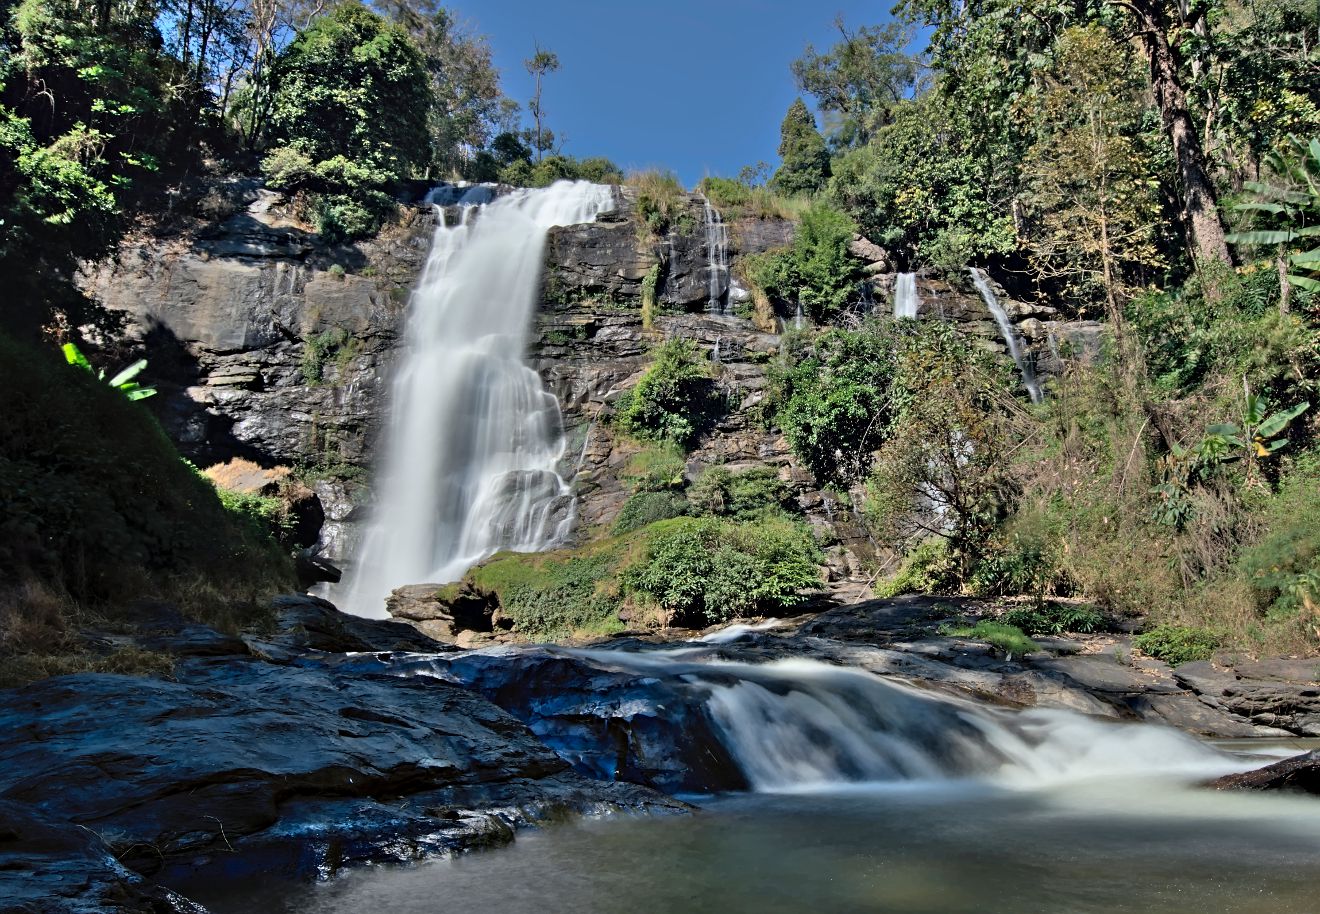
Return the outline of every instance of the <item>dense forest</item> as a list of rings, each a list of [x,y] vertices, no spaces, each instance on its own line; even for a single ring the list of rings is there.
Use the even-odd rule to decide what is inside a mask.
[[[746,258],[734,267],[769,306],[802,307],[810,326],[785,333],[764,420],[782,429],[800,460],[866,518],[874,537],[907,555],[900,570],[876,580],[882,589],[1031,597],[1042,615],[1052,599],[1083,599],[1119,616],[1149,617],[1161,637],[1202,651],[1221,644],[1261,651],[1311,651],[1320,635],[1320,454],[1315,445],[1320,349],[1320,16],[1308,0],[1107,0],[956,3],[910,0],[885,25],[838,24],[839,42],[791,62],[802,96],[784,115],[778,165],[752,164],[737,176],[707,178],[700,189],[725,212],[791,215],[799,225],[792,247]],[[537,92],[524,106],[504,96],[487,45],[430,0],[327,4],[302,0],[0,0],[0,261],[9,285],[0,319],[13,336],[66,342],[103,318],[72,282],[79,262],[105,255],[126,232],[171,221],[191,185],[210,174],[256,174],[289,197],[325,239],[369,237],[391,218],[402,186],[461,178],[541,187],[563,177],[634,184],[647,222],[659,233],[679,184],[670,175],[625,175],[609,160],[565,155],[543,93],[560,61],[541,47],[525,62]],[[1108,324],[1103,357],[1077,362],[1034,404],[1002,364],[940,326],[913,327],[863,314],[860,264],[847,250],[858,236],[883,247],[898,265],[964,278],[968,265],[990,269],[1014,295]],[[702,368],[671,348],[615,420],[628,433],[681,447],[700,409],[683,391]],[[915,505],[935,505],[946,522],[931,530],[911,521]],[[668,585],[635,572],[632,585],[642,597]],[[28,457],[11,438],[0,452],[15,467]],[[798,555],[786,592],[809,580]],[[11,472],[9,502],[29,498]]]

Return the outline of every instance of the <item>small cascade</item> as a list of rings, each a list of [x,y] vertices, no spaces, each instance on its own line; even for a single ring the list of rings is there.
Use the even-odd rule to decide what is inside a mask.
[[[803,328],[804,318],[804,312],[800,299],[797,304],[794,325],[794,330],[800,330]]]
[[[895,319],[913,319],[917,317],[920,304],[919,294],[916,285],[916,278],[915,273],[907,272],[898,275],[895,285],[893,315]]]
[[[997,325],[1010,355],[1022,376],[1024,385],[1032,402],[1037,404],[1042,398],[1041,387],[1036,377],[1033,363],[1025,356],[1022,345],[1007,315],[990,285],[983,271],[977,268],[969,268],[974,283]]]
[[[833,789],[847,785],[908,780],[978,779],[1010,787],[1030,787],[1100,778],[1152,776],[1200,779],[1243,769],[1243,764],[1178,731],[1158,726],[1101,722],[1072,711],[1034,709],[1012,712],[917,688],[901,680],[803,657],[755,664],[722,660],[719,653],[732,643],[777,624],[772,620],[758,625],[738,624],[673,649],[644,652],[589,650],[570,652],[599,665],[683,683],[702,696],[716,735],[755,791],[772,792]]]
[[[545,240],[550,227],[590,222],[614,203],[610,187],[561,181],[546,189],[514,191],[496,198],[491,187],[443,187],[431,196],[439,221],[426,267],[411,301],[403,349],[392,385],[392,399],[374,515],[343,595],[334,595],[348,611],[367,616],[384,616],[384,600],[392,589],[405,584],[455,581],[474,563],[500,549],[536,551],[562,538],[573,519],[572,491],[557,469],[566,444],[558,402],[523,359],[541,276]]]
[[[714,363],[721,363],[721,351],[722,337],[717,337],[716,341],[712,349],[711,360]]]
[[[708,312],[714,314],[726,313],[726,296],[729,284],[728,241],[728,229],[719,212],[703,194],[706,245],[708,261]]]

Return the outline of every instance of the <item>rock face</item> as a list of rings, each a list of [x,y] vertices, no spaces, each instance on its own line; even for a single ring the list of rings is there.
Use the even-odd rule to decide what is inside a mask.
[[[1259,725],[1278,728],[1308,736],[1320,736],[1320,668],[1315,660],[1277,658],[1268,660],[1238,662],[1230,666],[1207,661],[1184,664],[1174,671],[1178,682],[1204,696],[1208,702],[1227,712],[1247,718]]]
[[[330,247],[288,213],[282,197],[245,178],[224,185],[221,205],[206,197],[181,230],[125,243],[114,259],[85,268],[84,287],[127,324],[108,359],[148,356],[150,378],[163,394],[150,402],[185,455],[202,465],[241,456],[265,468],[282,465],[315,468],[313,515],[321,521],[316,561],[351,563],[373,450],[385,412],[386,380],[409,292],[424,263],[437,220],[429,207],[405,204],[402,221],[368,242]],[[689,194],[663,238],[640,231],[634,192],[625,186],[616,192],[616,208],[591,224],[553,228],[548,236],[541,303],[530,358],[561,403],[570,439],[562,470],[577,479],[579,534],[613,522],[628,493],[618,476],[634,451],[610,436],[601,420],[616,396],[638,379],[653,345],[671,336],[687,337],[720,359],[718,386],[733,405],[692,455],[692,474],[715,462],[735,468],[761,462],[776,467],[810,522],[831,535],[830,575],[856,579],[877,552],[855,517],[796,463],[782,437],[763,429],[759,416],[769,362],[779,338],[753,326],[748,293],[736,284],[737,256],[791,245],[794,223],[777,218],[731,218],[727,226],[732,272],[715,275],[716,294],[733,313],[707,315],[712,279],[704,198]],[[1068,355],[1098,352],[1101,330],[1095,323],[1060,321],[1052,310],[1001,297],[1042,373],[1060,371]],[[919,276],[923,316],[950,320],[991,348],[1002,349],[998,331],[968,279]],[[887,311],[894,281],[887,251],[859,236],[851,246],[866,270],[874,309]],[[659,315],[650,329],[643,329],[639,310],[643,281],[656,271]],[[793,316],[758,314],[763,328]],[[331,573],[308,567],[308,580]]]

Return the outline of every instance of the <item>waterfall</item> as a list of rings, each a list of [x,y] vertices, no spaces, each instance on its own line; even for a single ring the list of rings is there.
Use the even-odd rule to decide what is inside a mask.
[[[908,272],[899,274],[895,283],[893,315],[895,319],[904,318],[913,320],[917,317],[920,301],[915,281],[915,273]]]
[[[803,329],[804,317],[803,307],[799,298],[796,309],[794,324],[794,329],[799,330]]]
[[[1000,304],[984,273],[977,268],[969,268],[975,285],[997,324],[1002,337],[1014,362],[1022,376],[1024,385],[1032,402],[1037,404],[1042,398],[1041,388],[1035,376],[1034,365],[1024,356],[1022,345],[1006,313]]]
[[[723,313],[725,309],[724,298],[727,291],[729,274],[728,253],[728,229],[717,210],[703,194],[706,243],[708,262],[708,311],[713,314]]]
[[[1204,779],[1249,767],[1174,729],[1153,725],[1104,722],[1073,711],[1040,709],[1004,710],[913,686],[903,680],[801,657],[754,664],[720,659],[731,643],[776,623],[755,626],[738,624],[677,648],[635,653],[622,650],[566,651],[599,666],[625,670],[659,681],[681,682],[702,698],[716,735],[754,790],[768,792],[815,790],[886,781],[974,778],[1012,787],[1141,775]]]
[[[425,269],[411,300],[403,347],[393,385],[376,506],[349,584],[345,608],[362,616],[385,616],[383,600],[393,588],[408,584],[457,580],[472,564],[500,549],[538,551],[561,537],[572,520],[572,491],[555,469],[565,447],[559,403],[523,359],[543,265],[544,240],[550,227],[588,222],[613,204],[609,187],[562,181],[544,190],[518,190],[493,200],[490,187],[444,188],[433,195],[439,222]],[[445,205],[457,210],[457,224],[450,224]]]

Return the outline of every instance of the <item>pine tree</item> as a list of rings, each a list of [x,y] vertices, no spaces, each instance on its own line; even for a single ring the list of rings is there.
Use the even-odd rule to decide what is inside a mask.
[[[800,97],[790,106],[781,126],[781,140],[778,151],[782,162],[772,181],[775,190],[781,193],[790,194],[818,191],[829,175],[829,156],[824,139],[818,131],[814,117]]]

